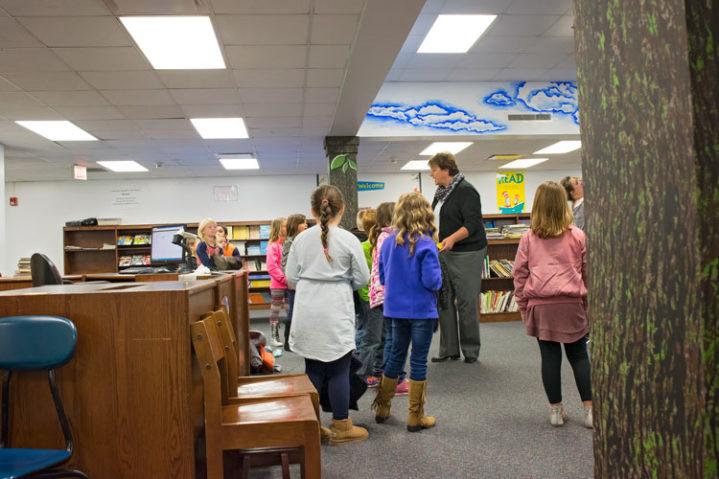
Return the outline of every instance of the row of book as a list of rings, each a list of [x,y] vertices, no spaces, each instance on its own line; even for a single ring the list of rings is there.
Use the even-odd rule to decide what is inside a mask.
[[[249,303],[254,305],[271,304],[271,297],[270,293],[266,292],[253,292],[249,294]]]
[[[250,284],[250,288],[269,288],[271,280],[269,275],[263,274],[261,275],[255,275],[251,276],[249,282]]]
[[[151,265],[151,255],[125,255],[124,256],[120,256],[118,264],[120,268],[124,267],[135,266],[147,266]]]
[[[268,241],[263,240],[258,243],[246,243],[246,241],[242,241],[232,240],[232,242],[238,249],[241,255],[241,256],[250,255],[250,256],[265,255],[267,254]]]
[[[64,249],[69,252],[76,251],[88,251],[111,250],[116,250],[116,245],[109,243],[103,243],[103,245],[99,247],[78,246],[72,245],[67,245]]]
[[[513,278],[513,271],[514,261],[506,259],[495,260],[491,260],[485,255],[482,273],[482,279],[495,278]]]
[[[486,314],[510,312],[517,312],[518,308],[513,291],[489,291],[481,293],[480,310],[481,313]]]
[[[502,227],[485,227],[486,236],[488,240],[507,239],[517,239],[522,237],[530,228],[528,224],[513,224],[511,225],[506,225]]]
[[[250,226],[226,226],[227,238],[231,240],[250,240],[269,239],[270,233],[270,225],[254,225]]]
[[[267,265],[265,260],[259,259],[246,259],[245,262],[245,269],[249,272],[267,271]]]
[[[28,257],[21,257],[18,262],[17,267],[15,274],[19,276],[22,275],[31,275],[31,259]]]
[[[124,246],[151,245],[151,235],[147,234],[136,234],[134,235],[122,235],[118,237],[117,241],[117,245]]]

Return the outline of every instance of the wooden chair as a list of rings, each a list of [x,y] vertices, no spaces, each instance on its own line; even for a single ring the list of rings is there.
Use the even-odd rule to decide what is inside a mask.
[[[311,401],[307,395],[281,398],[248,400],[237,403],[229,397],[227,377],[220,372],[221,364],[228,362],[215,325],[211,317],[191,324],[192,343],[202,372],[204,388],[204,409],[207,479],[223,479],[223,451],[249,450],[264,448],[302,448],[304,463],[303,478],[319,479],[321,474],[319,421]]]
[[[278,397],[289,397],[305,395],[309,395],[311,399],[319,421],[319,395],[316,389],[309,379],[306,374],[299,374],[243,376],[238,375],[239,368],[237,343],[234,330],[225,310],[221,309],[203,316],[207,319],[213,321],[218,331],[226,358],[231,358],[222,365],[221,372],[226,375],[230,396],[242,401]]]

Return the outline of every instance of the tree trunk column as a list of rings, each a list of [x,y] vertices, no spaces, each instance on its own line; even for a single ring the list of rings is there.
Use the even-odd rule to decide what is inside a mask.
[[[336,137],[325,137],[325,151],[328,159],[329,175],[329,183],[342,191],[346,204],[341,226],[349,230],[356,227],[356,217],[358,206],[357,179],[357,156],[359,141],[359,137],[354,136]]]
[[[595,425],[595,477],[600,478],[716,478],[719,455],[718,398],[719,324],[719,141],[716,134],[719,123],[719,72],[717,66],[717,40],[719,36],[719,6],[716,1],[650,0],[635,2],[608,0],[575,0],[575,31],[578,71],[583,170],[586,186],[586,219],[589,242],[590,280],[589,290]]]

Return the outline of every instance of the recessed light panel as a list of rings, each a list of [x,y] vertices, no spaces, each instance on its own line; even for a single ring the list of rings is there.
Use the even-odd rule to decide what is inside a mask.
[[[427,160],[413,160],[408,162],[403,166],[402,166],[401,170],[410,171],[423,171],[430,170],[430,168]]]
[[[435,142],[430,145],[419,154],[425,156],[430,156],[440,152],[448,152],[453,154],[457,154],[471,145],[472,145],[472,142]]]
[[[561,154],[570,152],[581,148],[581,141],[577,140],[569,140],[565,141],[560,141],[538,151],[534,152],[534,154]]]
[[[155,69],[222,69],[226,68],[210,18],[206,16],[130,16],[119,18],[123,24]]]
[[[531,159],[521,159],[513,161],[507,164],[503,165],[498,168],[502,169],[519,169],[528,168],[544,162],[548,160],[548,158],[535,158]]]
[[[98,139],[86,132],[69,121],[16,121],[17,124],[38,134],[52,141],[97,141]]]
[[[145,167],[134,161],[96,161],[99,165],[111,171],[116,172],[144,172],[149,171]]]
[[[417,51],[419,53],[465,53],[470,49],[496,18],[496,15],[439,15]]]
[[[243,118],[195,118],[190,120],[200,135],[204,139],[242,139],[249,138]]]
[[[257,159],[251,155],[222,155],[219,160],[223,167],[228,170],[252,170],[259,169],[260,167]]]

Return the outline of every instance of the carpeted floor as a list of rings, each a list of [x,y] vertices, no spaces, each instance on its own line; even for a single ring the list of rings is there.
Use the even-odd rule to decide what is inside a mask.
[[[375,423],[369,407],[375,392],[371,390],[362,398],[359,411],[350,411],[353,422],[367,426],[370,436],[367,441],[340,446],[322,446],[323,477],[329,479],[388,478],[418,478],[447,479],[476,478],[585,478],[593,476],[592,433],[581,425],[582,414],[581,405],[570,368],[565,357],[563,375],[564,404],[569,414],[569,422],[560,428],[551,428],[548,419],[548,407],[540,379],[538,347],[535,340],[525,335],[521,323],[495,323],[481,325],[483,344],[479,363],[469,365],[459,361],[429,365],[429,391],[426,412],[437,417],[438,423],[435,428],[418,433],[408,433],[405,428],[407,397],[393,400],[393,416],[389,422],[381,425]],[[295,354],[286,352],[279,360],[285,372],[304,370],[304,361]],[[251,478],[259,479],[281,478],[280,468],[252,470]],[[267,332],[266,320],[254,320],[251,327]],[[439,334],[434,337],[430,355],[437,355]],[[323,418],[325,424],[329,423],[331,416],[326,413]],[[299,470],[293,467],[293,477],[299,477]]]

